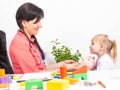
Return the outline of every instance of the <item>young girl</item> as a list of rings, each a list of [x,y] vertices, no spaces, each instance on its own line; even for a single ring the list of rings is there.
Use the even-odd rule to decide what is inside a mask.
[[[91,41],[90,50],[91,54],[95,54],[99,57],[98,58],[96,62],[96,68],[93,69],[99,70],[103,70],[114,69],[114,65],[117,57],[117,48],[116,41],[111,39],[108,35],[104,34],[98,34],[94,36]]]

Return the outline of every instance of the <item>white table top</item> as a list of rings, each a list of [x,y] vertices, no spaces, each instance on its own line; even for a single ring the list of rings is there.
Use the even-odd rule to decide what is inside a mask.
[[[85,86],[81,84],[83,82],[79,82],[75,84],[71,84],[69,89],[67,90],[109,90],[120,89],[120,83],[119,85],[120,81],[120,70],[107,70],[103,71],[88,71],[88,81],[92,82],[96,82],[100,80],[106,87],[106,88],[101,87],[99,84],[97,84],[93,86]],[[21,87],[20,86],[17,82],[16,84],[16,81],[14,81],[10,84],[9,89],[10,90],[25,90],[25,88]],[[29,73],[25,75],[26,76],[21,79],[29,79],[29,77],[31,77],[32,79],[33,75],[37,75],[35,77],[40,75],[40,74],[45,76],[50,74],[52,72],[47,72],[43,73],[37,73],[29,74]],[[45,84],[46,85],[44,81],[44,89],[45,90],[46,90],[45,87],[46,87]],[[28,78],[25,77],[27,76]]]

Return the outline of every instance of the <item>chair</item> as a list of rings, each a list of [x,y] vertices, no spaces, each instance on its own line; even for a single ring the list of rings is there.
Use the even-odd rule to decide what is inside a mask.
[[[5,73],[8,74],[14,74],[14,72],[11,65],[10,60],[9,60],[7,51],[6,46],[6,33],[4,31],[0,30],[0,68],[4,68],[5,69]]]

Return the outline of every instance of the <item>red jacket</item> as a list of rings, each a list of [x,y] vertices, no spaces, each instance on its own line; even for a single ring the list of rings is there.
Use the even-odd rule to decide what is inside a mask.
[[[32,46],[32,48],[30,47],[29,42],[27,38],[24,34],[19,31],[18,31],[14,38],[13,39],[10,46],[9,51],[10,56],[12,63],[14,71],[16,74],[28,73],[33,72],[39,72],[45,68],[44,63],[41,57],[40,52],[35,44],[31,44]],[[34,42],[34,38],[29,39],[33,42]]]

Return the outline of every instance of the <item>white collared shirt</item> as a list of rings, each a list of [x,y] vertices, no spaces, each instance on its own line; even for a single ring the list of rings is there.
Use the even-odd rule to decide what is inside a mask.
[[[97,68],[95,69],[100,70],[108,70],[116,68],[115,67],[115,65],[113,61],[109,55],[108,54],[104,54],[102,57],[97,60]]]

